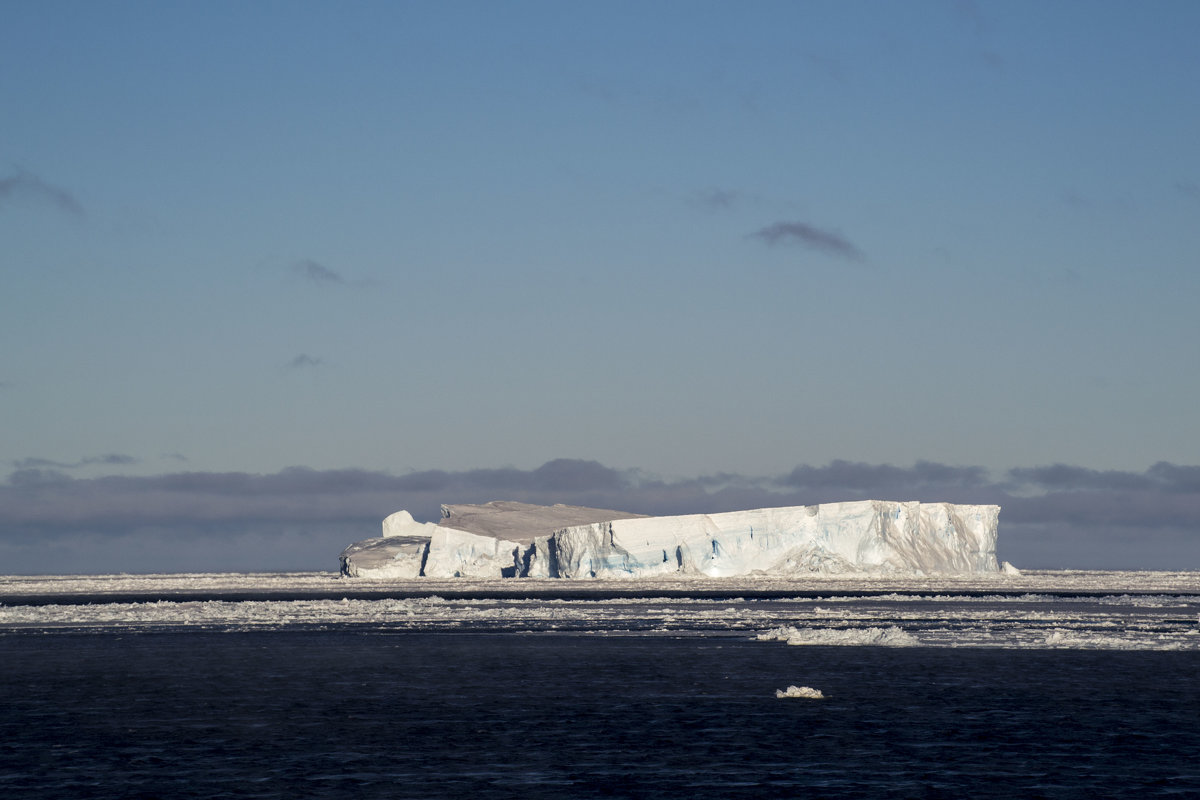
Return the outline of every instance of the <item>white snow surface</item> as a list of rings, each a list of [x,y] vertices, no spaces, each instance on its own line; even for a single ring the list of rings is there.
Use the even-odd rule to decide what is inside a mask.
[[[402,536],[417,537],[431,537],[438,526],[434,523],[417,523],[407,510],[400,510],[386,517],[382,522],[382,538]]]
[[[519,561],[520,545],[515,542],[438,526],[430,540],[424,569],[422,575],[426,577],[445,578],[465,577],[470,578],[491,578],[512,577],[517,574]]]
[[[351,577],[491,577],[644,579],[683,574],[719,578],[738,576],[879,573],[985,573],[1001,571],[995,554],[999,506],[869,500],[695,515],[643,517],[598,509],[563,506],[543,507],[499,501],[477,506],[443,506],[443,524],[417,523],[406,511],[397,512],[383,521],[383,538],[354,543],[341,554],[342,573]]]

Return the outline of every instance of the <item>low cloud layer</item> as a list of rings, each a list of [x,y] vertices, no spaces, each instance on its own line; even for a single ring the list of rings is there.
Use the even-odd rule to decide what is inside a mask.
[[[1013,469],[993,478],[984,468],[920,461],[910,466],[835,461],[823,466],[802,465],[781,476],[750,476],[728,473],[670,481],[585,460],[558,459],[528,471],[509,467],[453,471],[431,470],[398,475],[368,470],[316,470],[297,466],[272,474],[184,472],[145,477],[116,476],[74,478],[52,463],[23,463],[0,488],[0,572],[27,573],[143,571],[334,569],[339,551],[350,542],[378,534],[381,518],[402,507],[424,521],[439,519],[441,503],[470,503],[504,499],[546,504],[565,503],[653,514],[699,513],[872,498],[1001,504],[1000,557],[1027,568],[1125,568],[1200,569],[1200,467],[1159,463],[1142,472],[1100,471],[1065,465]]]
[[[851,242],[839,234],[798,221],[790,222],[780,221],[752,233],[750,237],[762,240],[769,245],[790,244],[794,243],[835,256],[854,261],[865,261],[863,253]]]

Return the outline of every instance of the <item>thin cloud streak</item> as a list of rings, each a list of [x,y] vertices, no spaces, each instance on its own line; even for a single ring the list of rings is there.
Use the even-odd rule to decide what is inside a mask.
[[[760,239],[770,246],[782,244],[797,243],[809,248],[850,260],[860,262],[865,260],[864,254],[852,243],[839,234],[798,221],[792,222],[780,221],[749,234],[750,238]]]
[[[305,353],[301,353],[290,360],[285,366],[289,369],[300,369],[320,367],[324,364],[323,360]]]
[[[7,177],[0,178],[0,201],[17,201],[47,203],[67,214],[81,218],[84,214],[83,207],[71,193],[63,188],[47,182],[32,173],[21,170]]]
[[[35,457],[29,457],[12,461],[13,465],[19,470],[40,469],[46,468],[71,470],[91,466],[120,466],[133,465],[139,463],[139,459],[125,454],[112,453],[95,456],[85,457],[73,462],[65,462]]]
[[[290,268],[293,273],[304,279],[314,283],[328,285],[345,285],[346,281],[341,274],[311,259],[305,259],[292,264]]]
[[[1200,202],[1200,184],[1190,180],[1179,180],[1174,185],[1175,191],[1192,201]]]
[[[694,192],[691,198],[692,203],[700,207],[712,210],[726,210],[732,208],[742,197],[741,193],[735,190],[717,188],[715,187]]]

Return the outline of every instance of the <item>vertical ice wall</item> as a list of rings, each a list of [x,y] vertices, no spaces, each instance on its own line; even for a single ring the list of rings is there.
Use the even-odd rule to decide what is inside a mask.
[[[887,501],[862,501],[795,507],[772,508],[716,514],[630,519],[566,528],[555,532],[547,564],[539,567],[540,574],[569,578],[592,577],[654,577],[678,572],[720,577],[760,573],[921,572],[986,572],[999,570],[995,550],[999,507]]]

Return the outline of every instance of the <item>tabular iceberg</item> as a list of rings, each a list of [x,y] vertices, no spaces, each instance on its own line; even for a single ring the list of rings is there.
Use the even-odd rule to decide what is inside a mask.
[[[382,578],[449,577],[637,578],[682,575],[721,577],[826,573],[971,573],[1000,571],[995,552],[999,506],[871,500],[707,514],[649,517],[607,510],[558,505],[546,507],[513,502],[444,506],[441,523],[419,523],[403,510],[383,521],[383,537],[354,543],[341,554],[341,571],[345,576]]]

